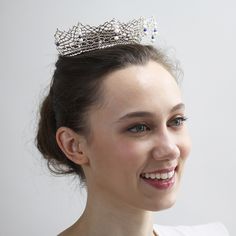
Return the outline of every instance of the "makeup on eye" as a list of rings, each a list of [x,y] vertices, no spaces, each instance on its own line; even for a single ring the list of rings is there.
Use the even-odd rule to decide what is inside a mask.
[[[187,121],[188,118],[185,116],[181,115],[181,116],[179,115],[170,120],[167,124],[168,127],[176,127],[176,128],[181,126],[183,125],[185,121]]]
[[[150,121],[150,119],[148,122],[144,121],[140,121],[134,122],[125,129],[125,131],[127,131],[130,133],[136,134],[137,133],[145,133],[149,132],[153,130],[157,127],[158,127],[158,123],[157,125],[154,121]],[[182,115],[175,115],[175,116],[168,120],[166,124],[167,127],[173,128],[177,129],[182,127],[184,123],[188,118],[186,116]]]
[[[138,123],[140,124],[133,125],[132,127],[128,128],[128,131],[132,133],[137,133],[146,132],[151,130],[149,126],[148,125],[143,123]]]

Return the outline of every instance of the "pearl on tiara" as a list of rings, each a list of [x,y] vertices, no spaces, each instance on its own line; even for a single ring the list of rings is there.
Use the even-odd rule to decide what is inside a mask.
[[[153,17],[149,18],[144,18],[142,17],[138,19],[130,21],[127,23],[122,23],[115,19],[114,19],[96,27],[79,23],[67,31],[61,31],[57,29],[55,36],[55,42],[58,51],[60,55],[65,56],[73,56],[94,50],[110,47],[117,45],[138,43],[139,44],[145,36],[150,35],[150,41],[153,42],[155,41],[157,32],[157,25],[156,21]]]

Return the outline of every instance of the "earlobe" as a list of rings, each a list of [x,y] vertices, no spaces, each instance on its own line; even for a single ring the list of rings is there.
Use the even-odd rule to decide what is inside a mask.
[[[58,144],[58,145],[62,151],[67,157],[69,159],[73,162],[79,165],[84,165],[88,163],[88,159],[84,152],[83,147],[84,137],[83,137],[79,135],[69,128],[65,127],[61,127],[57,130],[56,135],[56,140]]]

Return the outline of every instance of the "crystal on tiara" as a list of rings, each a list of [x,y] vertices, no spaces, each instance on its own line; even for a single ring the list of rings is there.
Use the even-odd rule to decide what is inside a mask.
[[[55,36],[55,42],[58,51],[60,55],[65,56],[74,56],[86,52],[94,50],[99,49],[110,47],[117,45],[138,43],[139,44],[145,36],[150,35],[151,42],[154,42],[156,37],[157,31],[157,25],[156,21],[153,17],[149,18],[144,18],[142,17],[138,19],[130,21],[127,23],[122,23],[115,19],[114,19],[96,27],[79,23],[67,31],[61,31],[57,29]]]

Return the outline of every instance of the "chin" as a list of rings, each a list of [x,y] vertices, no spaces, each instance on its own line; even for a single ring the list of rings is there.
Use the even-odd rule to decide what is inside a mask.
[[[176,200],[175,196],[174,198],[168,199],[164,199],[159,201],[155,203],[155,205],[150,206],[149,209],[146,210],[153,211],[160,211],[165,210],[170,208],[175,204]]]
[[[157,192],[154,196],[154,194],[151,196],[146,196],[146,200],[143,201],[144,205],[143,204],[143,208],[149,211],[160,211],[171,208],[176,202],[178,193],[178,185],[176,182],[176,184],[172,190],[165,192],[167,191],[161,191]]]

